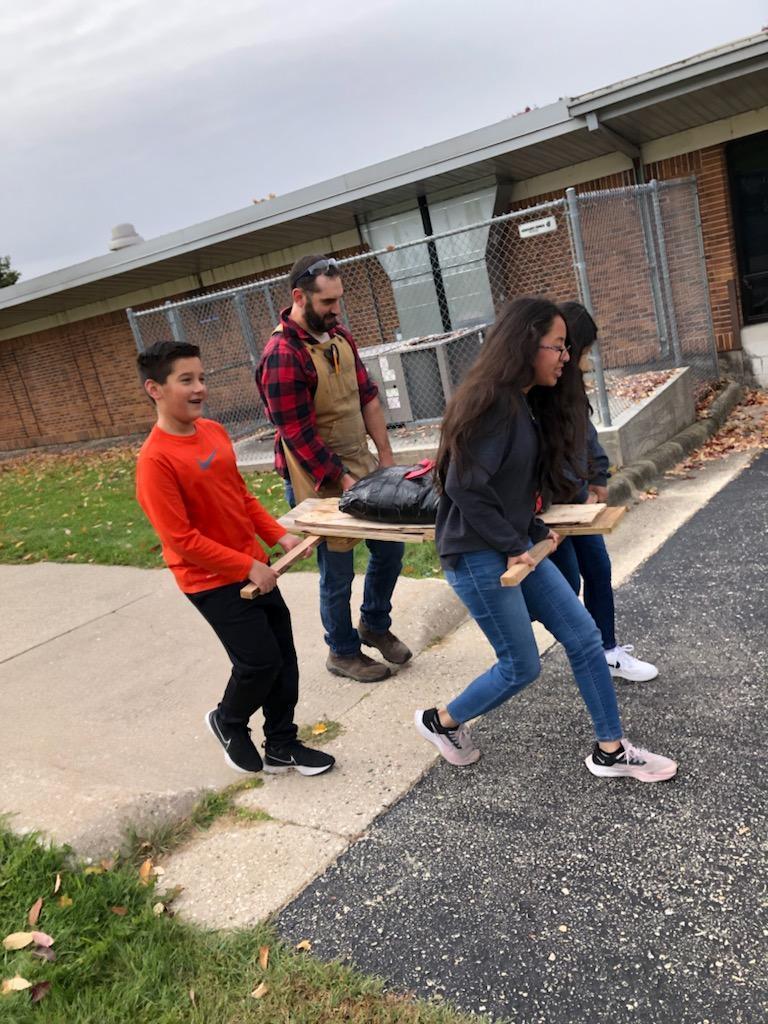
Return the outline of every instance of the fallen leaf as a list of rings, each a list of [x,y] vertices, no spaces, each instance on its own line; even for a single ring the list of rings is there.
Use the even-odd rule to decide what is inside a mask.
[[[60,890],[61,884],[61,874],[57,873],[53,892],[55,896]]]
[[[40,1002],[49,993],[51,986],[51,981],[41,981],[32,986],[30,993],[31,997],[31,1002],[34,1004]]]
[[[269,957],[269,953],[270,951],[268,946],[261,946],[259,952],[259,964],[262,970],[266,971],[268,967]]]
[[[305,939],[298,942],[294,948],[298,951],[311,951],[312,945],[310,941]]]
[[[123,906],[113,906],[109,908],[111,912],[116,915],[122,917],[127,915],[127,908]]]
[[[260,999],[266,994],[268,990],[268,985],[264,982],[262,982],[251,992],[251,996],[256,999]]]
[[[148,885],[151,874],[152,873],[153,865],[151,858],[147,858],[142,864],[139,869],[139,876],[140,882],[144,885]]]
[[[64,893],[59,899],[59,906],[63,908],[67,908],[73,906],[73,899]]]
[[[165,909],[165,905],[161,902],[156,902],[158,903],[154,904],[152,909],[155,916],[160,916],[164,913]]]
[[[12,951],[19,950],[31,944],[34,941],[32,932],[18,932],[9,934],[3,941],[3,946],[5,950]]]
[[[196,999],[195,990],[190,988],[189,993],[189,997],[191,1002],[193,1006],[196,1006]]]
[[[321,735],[327,731],[327,725],[323,722],[318,722],[312,727],[311,734],[314,736]]]
[[[31,983],[19,975],[17,975],[12,978],[3,980],[1,990],[2,995],[7,995],[13,992],[21,991],[31,987]]]
[[[31,955],[48,962],[55,962],[56,958],[56,954],[52,948],[38,945],[31,950]]]
[[[104,869],[100,866],[89,866],[84,869],[84,875],[99,875],[104,873]]]
[[[29,911],[28,916],[28,922],[30,927],[34,927],[38,922],[43,904],[43,897],[38,898]]]
[[[49,935],[43,932],[38,931],[34,931],[31,933],[33,941],[37,946],[48,947],[52,946],[54,943],[54,939]]]
[[[107,872],[113,869],[115,865],[115,858],[105,858],[100,861],[100,865],[106,873]]]

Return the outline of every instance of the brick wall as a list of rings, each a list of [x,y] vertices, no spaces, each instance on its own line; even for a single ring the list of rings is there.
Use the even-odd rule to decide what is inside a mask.
[[[6,398],[0,405],[0,449],[5,451],[59,443],[123,436],[146,431],[154,419],[151,407],[139,388],[135,367],[135,345],[124,312],[109,314],[0,343],[0,385]]]
[[[580,208],[592,298],[606,346],[605,365],[640,365],[658,352],[656,318],[649,276],[636,270],[646,265],[642,227],[636,201],[610,203],[610,223],[606,219],[609,209],[604,203],[583,203]],[[718,350],[727,352],[737,346],[738,324],[733,323],[729,287],[738,286],[738,269],[729,195],[725,145],[719,145],[650,164],[645,169],[646,180],[665,180],[693,176],[697,179],[708,292]],[[495,306],[508,297],[535,291],[562,300],[578,297],[566,231],[520,240],[515,222],[491,230],[487,255]],[[661,194],[661,204],[667,232],[666,240],[680,340],[686,354],[706,348],[706,330],[699,299],[701,293],[696,236],[692,229],[692,210],[670,190]],[[578,194],[634,184],[633,172],[625,171],[576,186]],[[563,192],[547,193],[510,205],[510,212],[562,197]]]
[[[733,323],[729,294],[729,281],[738,289],[739,276],[730,201],[725,144],[711,147],[650,164],[646,169],[646,177],[661,180],[694,175],[697,180],[710,299],[718,351],[730,351],[737,347],[738,325]]]
[[[139,386],[135,366],[136,346],[124,311],[119,311],[0,343],[0,387],[8,397],[0,406],[0,451],[146,433],[154,420],[153,413]],[[251,363],[232,299],[212,300],[207,304],[179,307],[178,315],[188,341],[200,345],[209,381],[209,413],[221,418],[239,414],[244,423],[259,421],[261,411]],[[346,309],[358,343],[363,346],[392,340],[399,324],[391,284],[377,260],[353,263],[344,274]],[[247,292],[244,297],[245,306],[259,353],[276,324],[262,292]],[[144,344],[171,337],[170,325],[163,314],[140,318]],[[291,303],[287,283],[271,287],[273,306],[277,310]],[[289,266],[229,283],[228,288],[289,272]],[[334,253],[339,259],[367,250],[361,247]]]

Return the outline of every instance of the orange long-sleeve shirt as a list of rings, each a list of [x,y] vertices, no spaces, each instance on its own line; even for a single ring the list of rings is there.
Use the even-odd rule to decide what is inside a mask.
[[[183,592],[193,593],[245,580],[255,559],[266,563],[267,556],[256,535],[271,547],[287,532],[248,491],[237,469],[234,450],[225,429],[214,420],[198,419],[194,436],[172,436],[155,425],[140,451],[137,464],[136,497],[161,540],[163,557]]]

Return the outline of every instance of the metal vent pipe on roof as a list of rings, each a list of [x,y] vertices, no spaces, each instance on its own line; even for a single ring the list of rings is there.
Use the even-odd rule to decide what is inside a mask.
[[[112,237],[109,243],[109,249],[112,251],[117,251],[144,241],[143,237],[137,233],[133,224],[125,223],[113,227],[111,233]]]

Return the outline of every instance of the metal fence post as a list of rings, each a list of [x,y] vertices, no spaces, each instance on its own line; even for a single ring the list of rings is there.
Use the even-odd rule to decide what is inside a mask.
[[[136,315],[132,308],[127,308],[126,313],[133,336],[136,347],[138,353],[142,353],[145,349],[140,329]]]
[[[704,295],[709,296],[709,286],[707,274],[705,251],[704,247],[698,190],[695,180],[690,185],[693,199],[695,226],[701,281]],[[707,321],[709,326],[708,337],[708,342],[713,363],[713,368],[716,378],[720,376],[718,351],[711,311],[711,299]]]
[[[276,327],[279,322],[279,317],[275,307],[274,301],[271,292],[270,286],[268,284],[259,289],[261,290],[265,300],[269,314],[270,320]]]
[[[171,332],[173,339],[178,343],[184,343],[186,340],[182,323],[176,308],[171,305],[170,301],[165,303],[166,308],[165,313]]]
[[[566,190],[566,199],[573,246],[574,266],[583,304],[590,314],[594,316],[587,270],[578,206],[578,200],[575,188],[571,187]],[[599,340],[592,347],[592,359],[597,388],[598,408],[603,425],[611,427],[612,421],[600,350]]]
[[[650,279],[653,305],[659,339],[660,352],[662,356],[669,356],[669,341],[665,307],[656,255],[656,245],[648,207],[649,194],[644,185],[638,186],[637,199],[640,214],[643,237],[644,248]]]
[[[238,320],[251,364],[254,369],[257,367],[259,360],[259,354],[253,330],[247,312],[245,305],[244,296],[242,292],[237,292],[233,298],[233,302]]]
[[[677,326],[666,247],[665,236],[659,198],[659,182],[654,179],[650,183],[652,207],[658,247],[659,261],[662,279],[663,294],[665,298],[667,320],[670,330],[670,336],[674,361],[676,366],[681,366],[683,362],[683,355]]]

